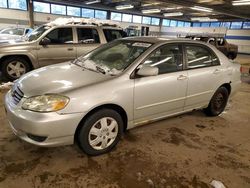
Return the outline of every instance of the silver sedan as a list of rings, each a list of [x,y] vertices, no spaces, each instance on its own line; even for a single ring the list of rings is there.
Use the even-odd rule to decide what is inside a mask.
[[[196,41],[176,39],[171,39],[152,37],[136,37],[118,40],[102,46],[86,55],[79,58],[74,61],[45,67],[33,71],[23,76],[16,81],[12,89],[6,94],[5,105],[11,128],[17,136],[30,143],[41,146],[53,146],[73,144],[75,141],[81,147],[84,152],[90,155],[98,155],[110,151],[118,142],[123,132],[138,125],[191,111],[195,109],[205,109],[205,113],[210,116],[216,116],[223,112],[228,100],[236,91],[240,84],[240,66],[236,63],[229,61],[227,57],[211,45]]]

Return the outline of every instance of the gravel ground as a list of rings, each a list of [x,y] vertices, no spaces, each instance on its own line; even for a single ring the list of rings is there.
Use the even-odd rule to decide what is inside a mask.
[[[126,187],[130,188],[165,187],[182,187],[205,188],[210,187],[209,183],[214,179],[221,181],[229,188],[250,188],[250,127],[250,85],[246,83],[242,83],[240,91],[235,95],[224,113],[218,117],[206,117],[202,111],[197,111],[139,127],[131,130],[126,133],[121,141],[113,151],[107,154],[96,157],[89,157],[80,151],[76,145],[53,148],[40,148],[29,144],[22,141],[13,134],[10,129],[6,118],[2,99],[5,92],[0,92],[0,188],[40,187],[38,188],[56,187],[102,187],[107,188]]]

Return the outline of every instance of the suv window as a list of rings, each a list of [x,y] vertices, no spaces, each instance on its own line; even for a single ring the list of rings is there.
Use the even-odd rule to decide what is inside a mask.
[[[96,29],[88,28],[77,28],[78,42],[79,43],[100,43],[100,41],[98,33]]]
[[[47,34],[46,38],[48,38],[51,42],[49,43],[54,44],[72,44],[73,42],[73,35],[72,28],[58,28],[53,30],[48,34]]]
[[[113,40],[125,37],[127,36],[125,32],[122,30],[107,29],[103,29],[105,37],[106,37],[107,42],[113,41]]]
[[[187,67],[188,69],[192,69],[202,67],[208,67],[214,65],[218,65],[220,64],[218,59],[215,55],[215,54],[211,52],[211,51],[204,47],[200,45],[188,45],[184,48],[186,49],[187,61]]]
[[[181,49],[179,45],[164,45],[157,49],[148,57],[144,63],[145,64],[159,68],[159,74],[169,73],[179,71],[183,69],[182,56],[182,54]]]

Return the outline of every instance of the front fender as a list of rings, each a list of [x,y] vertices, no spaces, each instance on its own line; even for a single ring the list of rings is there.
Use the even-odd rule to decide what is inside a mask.
[[[58,112],[63,114],[72,113],[79,113],[86,114],[92,110],[98,107],[103,105],[112,104],[117,105],[124,109],[127,114],[128,120],[129,121],[133,119],[133,96],[134,84],[134,80],[120,78],[116,78],[102,83],[77,89],[77,90],[64,93],[62,94],[69,97],[70,101],[66,108]]]
[[[37,62],[37,48],[36,43],[32,43],[32,44],[21,45],[17,45],[3,46],[0,48],[0,59],[1,59],[8,56],[24,56],[28,57],[32,64],[34,68],[38,68],[39,66],[39,64]]]

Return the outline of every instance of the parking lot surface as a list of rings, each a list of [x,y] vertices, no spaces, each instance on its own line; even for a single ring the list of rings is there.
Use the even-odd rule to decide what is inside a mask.
[[[53,148],[42,148],[28,144],[16,137],[12,132],[8,124],[5,114],[3,100],[2,101],[5,92],[1,91],[0,113],[0,187],[16,188],[25,187],[125,187],[133,188],[136,187],[196,187],[207,188],[212,180],[219,180],[229,187],[250,188],[250,127],[250,85],[246,83],[242,83],[240,91],[233,97],[224,113],[218,117],[206,117],[202,111],[197,111],[160,121],[133,129],[125,133],[122,140],[112,152],[101,156],[93,157],[86,156],[76,145]]]

